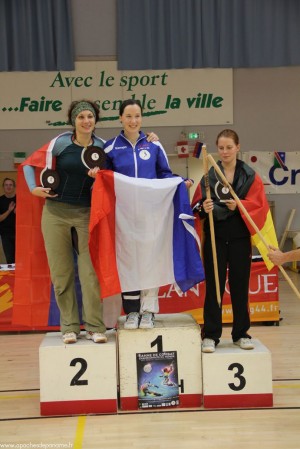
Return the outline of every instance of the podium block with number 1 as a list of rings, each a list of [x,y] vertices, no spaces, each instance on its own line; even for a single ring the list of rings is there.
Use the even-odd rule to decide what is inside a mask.
[[[137,373],[136,354],[153,352],[160,353],[167,351],[176,351],[178,364],[179,400],[178,408],[196,408],[201,406],[202,402],[202,381],[201,358],[201,345],[200,330],[199,326],[191,315],[187,314],[157,314],[155,320],[155,326],[151,329],[142,329],[128,330],[124,329],[125,317],[120,317],[118,321],[119,374],[120,380],[120,405],[122,410],[134,410],[138,409],[138,396]]]

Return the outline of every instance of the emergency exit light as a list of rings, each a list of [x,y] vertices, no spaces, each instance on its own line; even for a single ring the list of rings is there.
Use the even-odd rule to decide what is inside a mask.
[[[199,133],[195,132],[192,132],[188,134],[188,138],[191,140],[200,138],[199,137]]]

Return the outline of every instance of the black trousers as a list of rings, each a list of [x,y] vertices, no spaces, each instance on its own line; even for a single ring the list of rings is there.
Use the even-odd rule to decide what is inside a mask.
[[[12,234],[1,234],[1,238],[3,250],[6,260],[7,264],[11,264],[15,263],[15,233],[10,233]]]
[[[141,292],[139,291],[134,291],[130,292],[123,292],[121,296],[122,296],[122,303],[123,309],[125,314],[128,314],[132,312],[136,312],[139,313],[140,309],[141,302],[140,299]]]
[[[250,237],[227,241],[220,239],[216,239],[216,246],[218,265],[218,269],[221,300],[223,297],[225,286],[227,269],[228,267],[228,277],[233,315],[232,340],[236,342],[239,338],[250,337],[247,333],[250,327],[250,321],[248,299],[249,284],[252,255]],[[206,293],[204,307],[204,325],[202,331],[202,338],[212,338],[218,345],[222,332],[222,308],[218,306],[216,291],[212,251],[210,238],[206,238],[204,244],[204,262],[206,281]]]

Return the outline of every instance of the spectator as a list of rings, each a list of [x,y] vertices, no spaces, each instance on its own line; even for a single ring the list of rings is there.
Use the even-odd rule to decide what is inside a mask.
[[[0,196],[0,232],[2,243],[3,249],[5,256],[7,264],[15,264],[15,232],[16,218],[15,214],[16,208],[16,196],[15,191],[16,185],[14,180],[10,178],[5,178],[2,185],[4,191],[4,195]]]

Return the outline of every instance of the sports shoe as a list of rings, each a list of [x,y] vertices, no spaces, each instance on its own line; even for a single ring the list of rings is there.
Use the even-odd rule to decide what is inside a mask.
[[[61,337],[63,338],[63,342],[66,344],[76,343],[77,341],[77,336],[75,332],[67,332]]]
[[[250,338],[240,338],[240,339],[234,342],[234,344],[239,346],[242,349],[247,350],[254,349],[254,345]]]
[[[136,329],[140,326],[139,325],[140,316],[138,312],[132,312],[127,315],[126,320],[124,324],[124,329],[129,329],[127,330]]]
[[[87,331],[86,334],[86,339],[89,340],[93,340],[93,342],[98,343],[105,343],[107,342],[107,338],[105,334],[98,332]]]
[[[212,339],[208,338],[204,338],[203,342],[202,343],[202,352],[205,353],[211,353],[215,352],[215,341]]]
[[[141,318],[140,325],[139,323],[139,328],[146,329],[150,329],[154,327],[154,314],[151,312],[143,312]]]

